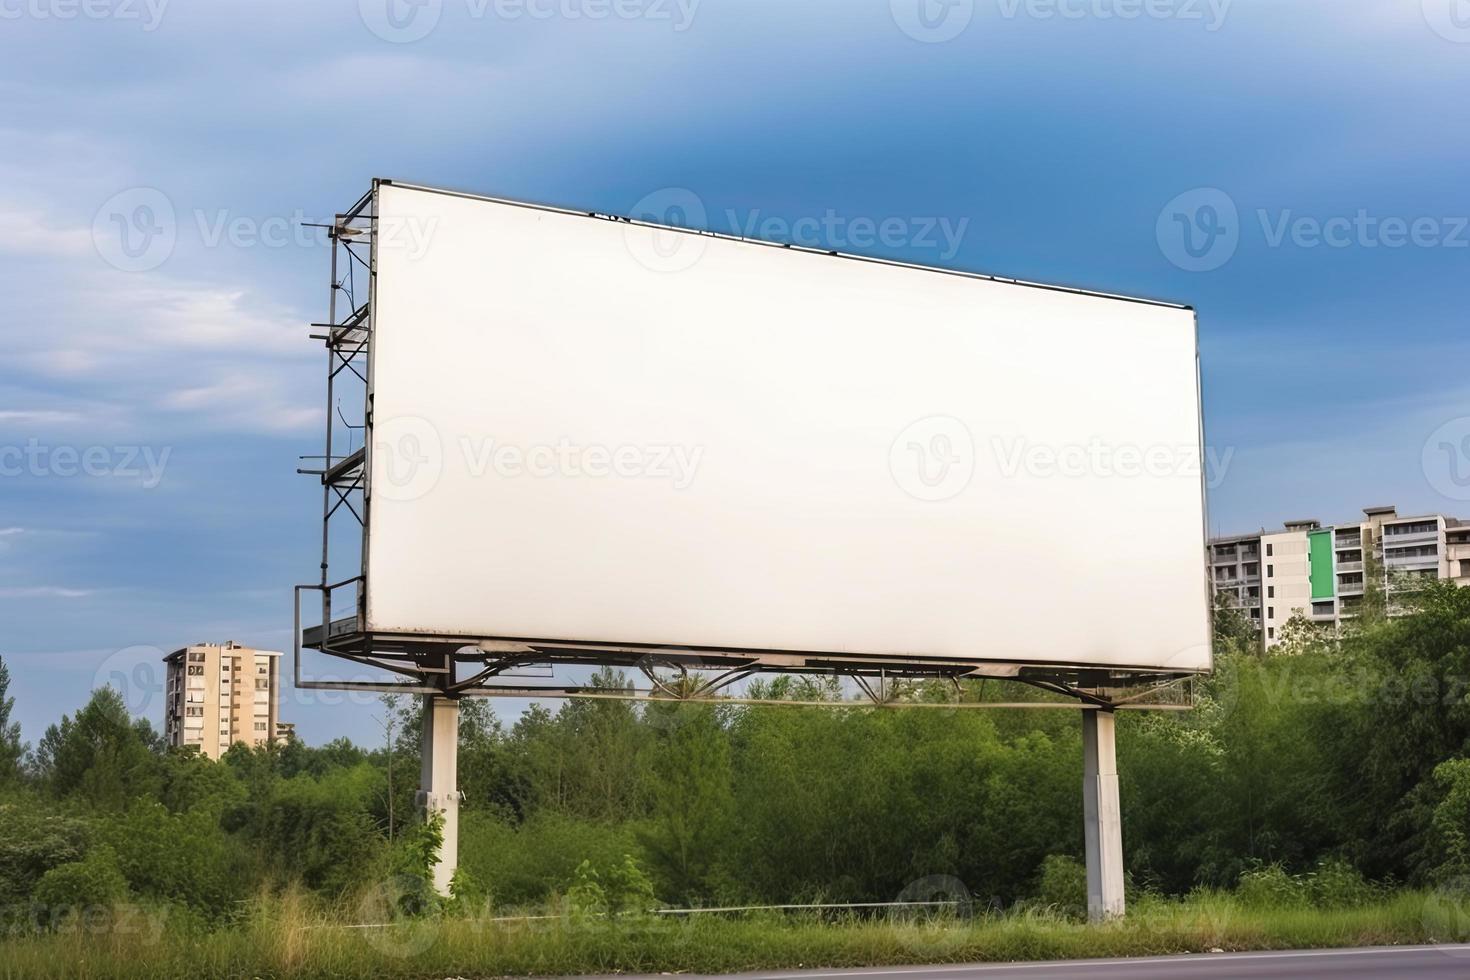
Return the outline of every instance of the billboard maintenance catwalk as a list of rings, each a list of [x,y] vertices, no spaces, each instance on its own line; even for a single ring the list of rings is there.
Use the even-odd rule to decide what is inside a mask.
[[[882,261],[379,180],[334,226],[332,314],[321,328],[329,359],[327,447],[317,468],[323,487],[323,576],[297,591],[297,684],[302,646],[401,675],[401,681],[332,684],[425,695],[424,800],[449,820],[438,883],[445,888],[454,865],[453,731],[461,695],[579,695],[575,685],[533,686],[515,678],[530,664],[637,666],[654,681],[654,696],[704,695],[760,671],[844,674],[865,686],[899,677],[1007,677],[1072,696],[1084,711],[1090,905],[1097,917],[1122,912],[1122,868],[1112,723],[1120,692],[1209,671],[1211,662],[1201,415],[1194,311],[1182,306]],[[676,690],[659,682],[656,667],[714,672]],[[317,592],[321,619],[302,630],[301,597]]]

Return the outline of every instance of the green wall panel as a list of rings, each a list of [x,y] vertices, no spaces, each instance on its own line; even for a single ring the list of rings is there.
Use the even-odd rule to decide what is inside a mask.
[[[1334,572],[1334,559],[1332,534],[1330,530],[1309,533],[1309,545],[1311,592],[1314,600],[1331,598],[1335,595]]]

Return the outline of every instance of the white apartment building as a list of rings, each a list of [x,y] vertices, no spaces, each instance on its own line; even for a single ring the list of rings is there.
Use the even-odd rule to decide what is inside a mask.
[[[215,760],[238,741],[254,747],[272,743],[280,736],[279,705],[279,652],[257,650],[228,641],[223,644],[195,644],[167,655],[165,736],[169,746],[196,747],[206,756]]]
[[[1211,539],[1208,557],[1210,577],[1217,594],[1224,594],[1260,629],[1267,648],[1280,642],[1282,627],[1298,612],[1313,622],[1337,626],[1352,620],[1364,598],[1367,569],[1375,568],[1391,604],[1392,589],[1413,578],[1447,579],[1470,586],[1470,523],[1442,515],[1399,516],[1393,506],[1365,508],[1362,521],[1325,527],[1315,520],[1289,522],[1280,530]]]

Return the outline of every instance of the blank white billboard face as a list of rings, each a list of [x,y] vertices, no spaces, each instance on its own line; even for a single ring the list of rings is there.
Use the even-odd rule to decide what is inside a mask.
[[[367,628],[375,632],[911,659],[1198,670],[1210,667],[1194,314],[1183,309],[730,240],[380,183],[371,371],[373,422],[367,552]]]

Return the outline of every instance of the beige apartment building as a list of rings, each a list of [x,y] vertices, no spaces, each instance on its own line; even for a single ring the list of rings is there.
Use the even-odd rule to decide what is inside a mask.
[[[1388,596],[1393,613],[1392,594],[1418,578],[1454,580],[1459,585],[1470,585],[1470,522],[1439,514],[1400,516],[1393,506],[1365,508],[1363,520],[1325,527],[1317,520],[1290,521],[1280,530],[1211,539],[1209,547],[1209,575],[1217,595],[1226,595],[1258,628],[1268,649],[1281,641],[1284,624],[1298,612],[1314,623],[1339,626],[1355,618],[1364,599],[1367,575],[1374,574]]]
[[[228,641],[223,644],[195,644],[167,655],[165,738],[170,746],[197,747],[202,754],[215,760],[238,741],[253,746],[269,744],[281,737],[283,726],[279,719],[279,652],[257,650]]]

